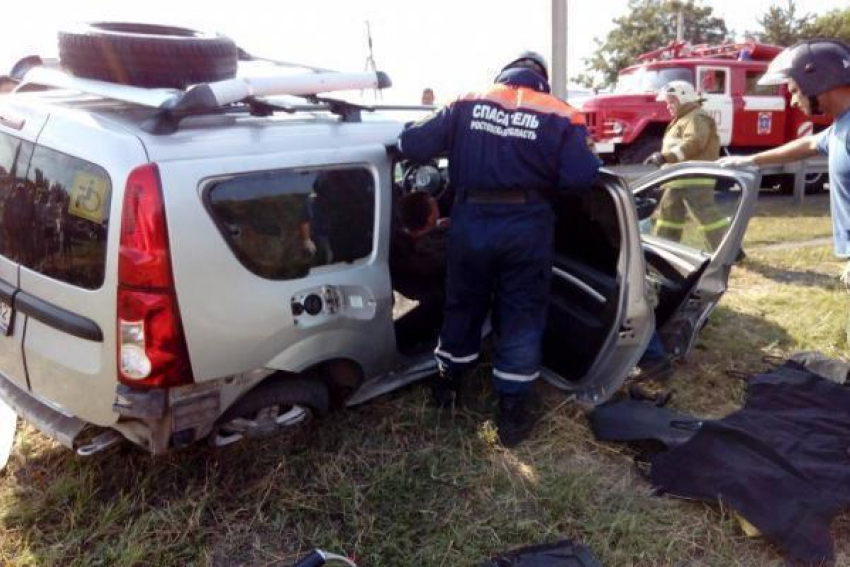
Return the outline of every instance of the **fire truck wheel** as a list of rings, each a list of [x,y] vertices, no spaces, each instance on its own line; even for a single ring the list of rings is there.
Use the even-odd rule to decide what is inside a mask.
[[[128,23],[99,22],[84,25],[75,29],[59,32],[59,51],[61,64],[75,76],[143,87],[159,87],[184,88],[191,84],[221,80],[234,77],[236,72],[238,51],[234,42],[227,37],[207,34],[186,28],[159,25]]]
[[[620,163],[625,164],[641,164],[652,154],[661,150],[662,144],[662,137],[655,135],[645,135],[637,140],[632,144],[624,148],[620,154]]]

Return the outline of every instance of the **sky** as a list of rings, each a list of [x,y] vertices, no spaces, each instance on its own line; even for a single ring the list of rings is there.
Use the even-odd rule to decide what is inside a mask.
[[[363,71],[367,59],[366,22],[370,23],[374,58],[377,68],[388,73],[395,86],[382,95],[385,102],[418,103],[422,88],[433,87],[439,104],[447,102],[459,94],[485,87],[505,63],[527,48],[551,56],[551,0],[430,0],[416,3],[403,0],[314,0],[295,2],[289,0],[221,2],[193,0],[52,0],[26,0],[15,3],[14,15],[4,18],[0,55],[0,74],[6,72],[19,57],[36,53],[46,56],[56,56],[56,30],[81,21],[121,21],[163,23],[219,32],[232,37],[238,45],[255,55],[346,71]],[[625,15],[628,0],[568,0],[568,77],[573,78],[583,70],[582,60],[594,53],[594,38],[603,38],[613,27],[613,18]],[[758,28],[757,17],[781,0],[703,0],[717,15],[725,18],[728,29],[740,34]],[[820,13],[846,5],[848,0],[795,0],[800,12]]]

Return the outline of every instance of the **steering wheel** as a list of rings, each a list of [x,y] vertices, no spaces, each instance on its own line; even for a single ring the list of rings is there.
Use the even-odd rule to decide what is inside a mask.
[[[435,162],[425,164],[414,164],[407,168],[404,174],[402,182],[402,186],[405,192],[422,191],[426,191],[437,199],[446,188],[446,180],[444,174],[439,168]]]

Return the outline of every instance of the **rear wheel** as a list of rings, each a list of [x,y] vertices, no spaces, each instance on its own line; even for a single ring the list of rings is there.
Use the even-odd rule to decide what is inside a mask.
[[[160,87],[183,88],[192,84],[222,80],[235,76],[237,65],[237,47],[231,39],[181,27],[143,24],[102,22],[89,24],[77,29],[59,32],[59,51],[61,64],[76,76],[142,87]]]
[[[229,408],[222,415],[209,438],[210,444],[220,447],[232,444],[248,437],[262,437],[302,427],[314,418],[326,414],[329,408],[329,399],[328,388],[324,383],[299,377],[281,375],[268,378],[246,394]]]

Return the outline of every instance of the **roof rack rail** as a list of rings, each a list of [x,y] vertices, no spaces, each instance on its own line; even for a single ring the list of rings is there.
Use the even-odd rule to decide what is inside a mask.
[[[174,133],[182,119],[191,116],[247,112],[254,115],[267,115],[276,111],[292,112],[301,111],[326,111],[340,116],[343,121],[359,121],[361,110],[372,111],[376,108],[340,100],[318,97],[319,93],[377,88],[382,89],[391,86],[391,80],[384,72],[343,73],[313,69],[308,73],[235,78],[194,85],[184,91],[178,89],[138,87],[76,77],[54,68],[34,67],[27,72],[19,88],[29,85],[38,85],[72,90],[159,110],[157,115],[143,124],[144,130],[157,134]],[[260,96],[290,95],[307,99],[312,104],[291,106],[263,101]],[[422,109],[413,106],[389,106],[381,108],[402,110]]]
[[[310,104],[296,105],[288,105],[253,97],[243,100],[240,105],[232,105],[211,110],[200,109],[194,110],[175,110],[163,109],[142,124],[142,129],[150,134],[161,135],[171,134],[177,131],[182,120],[194,116],[237,114],[249,114],[253,116],[269,116],[277,112],[293,113],[300,112],[327,112],[337,115],[344,122],[360,122],[362,112],[389,111],[419,111],[428,112],[433,111],[434,106],[412,105],[364,105],[344,100],[311,95],[302,97]]]

